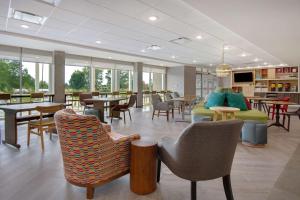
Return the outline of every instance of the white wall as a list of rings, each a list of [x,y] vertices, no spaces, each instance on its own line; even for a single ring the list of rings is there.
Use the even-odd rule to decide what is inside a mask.
[[[184,67],[169,67],[167,70],[167,90],[176,91],[182,96],[184,95]]]

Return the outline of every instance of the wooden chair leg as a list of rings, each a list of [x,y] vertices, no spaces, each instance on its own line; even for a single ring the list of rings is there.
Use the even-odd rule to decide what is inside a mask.
[[[196,200],[197,198],[197,182],[193,181],[191,181],[191,200]]]
[[[87,189],[86,198],[89,199],[93,199],[94,197],[94,189],[95,191],[94,187],[88,186]]]
[[[223,185],[226,197],[227,200],[234,200],[232,192],[231,183],[230,175],[227,175],[221,178],[223,178]]]
[[[174,109],[172,109],[172,117],[174,120]]]
[[[153,110],[152,119],[153,120],[155,114],[155,110]]]
[[[44,142],[43,131],[40,127],[39,130],[39,131],[41,139],[41,146],[43,152],[44,150]]]
[[[162,160],[158,159],[157,164],[157,183],[161,182],[160,181],[161,167],[161,161]]]
[[[158,118],[160,115],[160,110],[158,110]]]

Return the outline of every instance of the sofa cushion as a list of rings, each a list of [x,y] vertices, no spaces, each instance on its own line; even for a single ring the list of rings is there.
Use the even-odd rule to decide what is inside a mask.
[[[238,108],[242,111],[248,111],[247,106],[245,102],[243,94],[239,93],[226,93],[226,96],[228,104],[229,107],[233,107]]]
[[[225,93],[213,92],[209,95],[209,96],[207,101],[205,105],[206,108],[209,108],[215,106],[222,106],[224,105],[225,97]]]
[[[267,123],[268,119],[268,117],[266,113],[253,109],[254,110],[240,111],[236,112],[236,118],[242,120],[254,120],[259,121],[263,123]],[[214,113],[215,112],[211,110],[201,106],[197,106],[192,110],[192,114],[193,116],[200,115],[206,116],[213,117]],[[221,119],[221,115],[220,118],[218,119]]]

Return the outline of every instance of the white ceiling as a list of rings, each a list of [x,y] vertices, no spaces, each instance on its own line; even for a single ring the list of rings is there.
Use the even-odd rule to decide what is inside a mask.
[[[47,50],[54,50],[59,47],[70,53],[80,54],[84,55],[91,51],[99,57],[104,57],[114,53],[111,51],[118,51],[113,55],[114,59],[131,59],[157,65],[161,64],[169,66],[176,66],[180,64],[197,64],[202,65],[217,64],[221,62],[221,51],[223,42],[231,48],[225,52],[225,62],[239,67],[254,63],[254,58],[260,58],[259,64],[265,62],[273,64],[278,64],[289,61],[275,52],[264,48],[264,50],[255,45],[203,14],[205,12],[199,9],[199,1],[203,5],[212,1],[172,0],[61,0],[60,4],[56,7],[34,0],[0,0],[0,27],[1,33],[0,44],[20,45],[33,48],[47,48]],[[43,26],[28,24],[30,29],[24,29],[20,27],[24,22],[7,18],[9,7],[48,17]],[[182,36],[190,38],[192,42],[182,45],[168,42]],[[161,46],[162,50],[141,52],[141,50],[153,44]],[[149,21],[148,16],[158,16],[158,21],[153,22]],[[211,11],[217,6],[219,11],[224,5],[215,4]],[[201,34],[204,38],[199,40],[194,37]],[[101,40],[102,44],[95,44],[97,40]],[[242,57],[243,52],[248,56]],[[270,52],[278,57],[271,56]],[[120,53],[126,53],[123,57]],[[159,59],[158,62],[152,59]]]
[[[288,63],[290,65],[300,65],[300,52],[299,48],[300,44],[300,0],[226,0],[226,3],[220,4],[220,0],[183,0],[193,7],[225,26],[232,31],[238,34],[268,52],[282,60],[284,63]]]

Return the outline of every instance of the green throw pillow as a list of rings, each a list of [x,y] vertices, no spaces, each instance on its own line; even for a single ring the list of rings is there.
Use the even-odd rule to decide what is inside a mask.
[[[205,108],[208,108],[216,106],[224,106],[225,97],[225,93],[216,92],[212,92],[209,96],[205,105]]]
[[[248,111],[247,106],[245,102],[243,94],[239,93],[227,93],[226,95],[228,106],[231,107],[239,108],[242,111]]]

